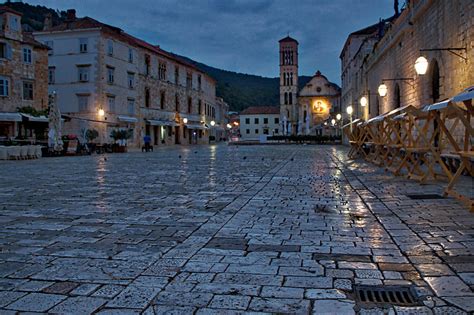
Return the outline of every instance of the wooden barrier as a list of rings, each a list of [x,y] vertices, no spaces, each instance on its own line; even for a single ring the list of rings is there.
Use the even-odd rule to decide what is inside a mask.
[[[363,149],[363,145],[366,137],[366,135],[360,124],[363,122],[361,119],[356,119],[350,123],[343,126],[342,128],[344,133],[348,139],[350,145],[350,149],[348,155],[348,157],[352,159],[358,156],[362,156],[364,157],[367,155]]]
[[[471,117],[474,116],[474,108],[472,101],[474,98],[474,87],[472,87],[452,98],[450,103],[444,109],[439,109],[440,113],[440,119],[441,123],[440,128],[446,140],[441,142],[446,146],[446,154],[453,155],[459,159],[460,164],[456,172],[452,177],[445,190],[445,195],[451,195],[469,206],[470,211],[474,211],[474,186],[468,191],[469,195],[463,195],[455,191],[454,187],[465,170],[472,177],[474,177],[474,169],[473,165],[474,157],[474,149],[473,145],[474,137],[473,127],[471,123]],[[458,137],[454,134],[455,130],[461,130],[461,137]],[[446,125],[448,120],[452,120],[450,128]]]

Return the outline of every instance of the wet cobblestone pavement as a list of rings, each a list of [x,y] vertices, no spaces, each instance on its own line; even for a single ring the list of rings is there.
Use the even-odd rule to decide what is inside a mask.
[[[148,154],[138,153],[0,162],[0,314],[23,312],[126,314],[237,314],[241,313],[354,314],[464,314],[474,311],[474,214],[452,199],[412,200],[407,194],[441,193],[441,187],[436,185],[425,186],[386,174],[380,169],[363,162],[346,161],[346,148],[326,146],[261,146],[241,147],[215,146],[164,148]],[[418,305],[406,306],[361,303],[355,299],[354,288],[359,285],[378,286],[413,286]]]

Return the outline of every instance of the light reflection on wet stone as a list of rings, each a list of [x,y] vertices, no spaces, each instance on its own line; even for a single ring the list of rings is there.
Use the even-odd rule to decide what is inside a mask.
[[[425,307],[396,309],[403,312],[430,311],[470,311],[473,307],[472,297],[474,266],[472,243],[473,215],[453,200],[410,200],[405,194],[422,189],[416,183],[387,175],[380,169],[360,161],[347,161],[345,147],[319,146],[261,146],[239,147],[221,146],[159,148],[150,154],[134,153],[46,159],[14,162],[0,161],[1,238],[0,267],[0,294],[3,310],[74,311],[87,306],[88,311],[112,312],[118,310],[134,312],[171,310],[206,313],[231,311],[268,312],[316,312],[332,305],[347,312],[355,310],[352,291],[354,284],[413,285],[425,300]],[[48,288],[64,287],[60,283],[71,283],[69,290],[49,292]],[[425,191],[440,192],[443,187],[429,184]],[[40,297],[42,302],[34,307]]]

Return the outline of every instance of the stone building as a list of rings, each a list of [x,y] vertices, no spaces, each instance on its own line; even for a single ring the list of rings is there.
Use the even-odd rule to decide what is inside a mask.
[[[406,6],[400,13],[396,11],[394,16],[384,25],[383,33],[376,37],[372,49],[359,49],[353,57],[348,59],[349,51],[346,44],[341,54],[343,95],[350,93],[350,98],[344,99],[343,106],[355,105],[359,106],[358,116],[366,119],[405,105],[413,105],[419,107],[449,98],[474,84],[474,70],[473,66],[474,56],[474,2],[469,0],[433,1],[412,0],[406,2]],[[424,75],[418,75],[414,69],[415,62],[419,56],[423,56],[429,61],[428,72]],[[353,66],[350,63],[355,57],[362,61],[358,63],[359,69],[358,76],[343,70]],[[387,93],[383,98],[377,92],[382,82],[387,88]],[[368,106],[359,107],[361,97],[366,97]],[[348,41],[352,41],[350,34]]]
[[[324,122],[333,114],[340,111],[340,87],[331,82],[323,75],[318,71],[304,87],[300,91],[298,85],[298,41],[288,36],[279,41],[280,51],[280,124],[279,133],[285,135],[308,135],[323,134],[324,130]]]
[[[280,108],[273,106],[258,106],[254,107],[248,107],[240,113],[240,130],[241,140],[246,141],[258,141],[267,136],[278,135],[280,132]]]
[[[48,102],[47,68],[48,64],[48,47],[33,39],[32,35],[22,31],[21,22],[21,13],[4,6],[0,8],[0,138],[8,138],[17,137],[39,139],[44,138],[47,125],[47,117],[36,117],[31,115],[18,113],[26,108],[35,111],[47,110]]]
[[[216,117],[215,80],[194,66],[155,45],[150,44],[131,35],[118,28],[100,22],[89,17],[77,18],[74,10],[68,10],[67,20],[60,25],[52,26],[46,18],[44,31],[34,33],[36,39],[51,47],[49,59],[49,90],[57,93],[58,103],[62,113],[70,117],[70,121],[65,123],[64,133],[82,134],[87,129],[99,130],[100,142],[111,142],[110,135],[112,130],[123,129],[128,130],[132,135],[128,145],[138,147],[143,145],[143,136],[149,135],[154,145],[208,143],[210,131],[213,127],[211,123]]]

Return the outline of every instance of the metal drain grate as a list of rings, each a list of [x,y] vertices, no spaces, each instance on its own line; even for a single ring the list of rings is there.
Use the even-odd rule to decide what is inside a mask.
[[[390,287],[386,286],[384,287],[362,286],[356,286],[355,291],[357,300],[361,303],[394,305],[409,306],[419,305],[418,301],[414,297],[409,287]]]
[[[438,194],[411,194],[409,195],[405,195],[411,199],[415,200],[432,199],[444,199],[444,197]]]

